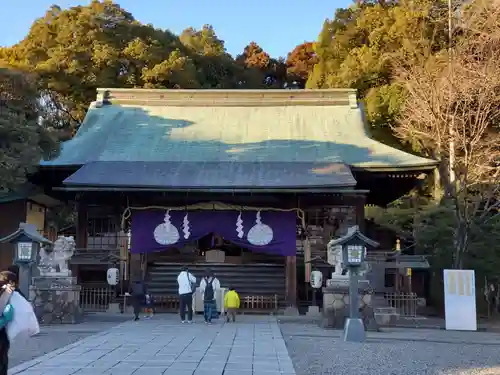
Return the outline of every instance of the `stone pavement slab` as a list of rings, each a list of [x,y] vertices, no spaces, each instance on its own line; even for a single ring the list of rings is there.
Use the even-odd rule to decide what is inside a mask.
[[[29,340],[24,340],[20,343],[16,342],[12,343],[9,353],[9,366],[13,367],[64,347],[90,336],[106,331],[115,326],[125,321],[129,321],[129,317],[119,314],[112,314],[98,313],[96,314],[86,314],[84,322],[79,324],[54,325],[50,326],[41,326],[41,333]]]
[[[152,319],[123,323],[103,333],[89,337],[9,370],[9,375],[103,375],[144,375],[237,375],[295,375],[295,371],[277,322],[274,318],[245,316],[235,323],[216,323],[209,325],[199,322],[192,324],[181,324],[175,316],[161,315]]]

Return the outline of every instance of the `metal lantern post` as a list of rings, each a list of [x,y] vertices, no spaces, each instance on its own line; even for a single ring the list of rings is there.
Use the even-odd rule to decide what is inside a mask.
[[[344,341],[349,341],[360,342],[364,341],[366,336],[364,324],[359,313],[359,291],[358,280],[359,276],[358,272],[366,257],[366,248],[365,244],[355,238],[352,240],[342,245],[343,259],[345,263],[344,266],[348,268],[349,272],[349,317],[346,319],[344,327]]]
[[[35,226],[24,223],[21,223],[17,230],[4,238],[0,239],[0,243],[10,243],[14,245],[14,263],[19,266],[19,283],[18,288],[24,295],[29,296],[29,289],[32,277],[32,270],[33,266],[36,262],[39,251],[41,245],[50,245],[53,243],[39,234]]]

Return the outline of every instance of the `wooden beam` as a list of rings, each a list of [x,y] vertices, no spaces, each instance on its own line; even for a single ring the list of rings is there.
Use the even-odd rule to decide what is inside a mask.
[[[287,256],[286,259],[286,300],[288,307],[297,308],[297,271],[296,256]]]
[[[362,233],[364,233],[365,227],[365,210],[366,196],[359,196],[357,197],[356,208],[356,224],[359,228]]]
[[[288,105],[293,106],[348,106],[352,108],[358,108],[355,90],[351,89],[290,90],[286,89],[268,90],[224,90],[220,89],[212,90],[203,89],[199,90],[130,89],[116,88],[97,88],[98,93],[95,105],[98,107],[106,105],[117,104],[161,106],[204,107],[210,106],[229,107],[251,107],[284,106]]]
[[[76,234],[75,232],[76,237],[75,241],[77,249],[82,249],[87,248],[88,234],[88,209],[87,204],[79,200],[76,204],[76,209],[77,213],[75,226],[76,228]]]

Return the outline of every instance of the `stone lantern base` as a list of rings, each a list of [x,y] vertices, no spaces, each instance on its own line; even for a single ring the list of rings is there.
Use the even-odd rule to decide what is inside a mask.
[[[327,281],[327,286],[323,288],[323,314],[320,325],[325,328],[344,329],[345,321],[349,314],[349,279],[344,277],[336,279],[331,279]],[[372,297],[369,280],[359,280],[358,284],[359,298],[359,304],[360,314],[365,326],[365,330],[378,331],[378,326],[375,320],[372,304]]]
[[[83,318],[83,313],[80,307],[80,295],[81,287],[77,283],[76,277],[55,275],[53,276],[47,276],[33,277],[29,296],[34,308],[36,316],[41,324],[73,324],[80,323]]]

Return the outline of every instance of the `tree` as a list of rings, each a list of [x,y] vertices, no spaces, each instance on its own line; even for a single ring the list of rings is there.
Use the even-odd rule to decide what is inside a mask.
[[[145,86],[166,87],[198,87],[197,76],[187,77],[187,74],[195,74],[197,70],[189,68],[189,57],[179,38],[168,31],[155,29],[148,25],[143,25],[136,21],[130,13],[110,1],[101,1],[94,0],[87,6],[78,6],[65,10],[53,5],[42,18],[35,21],[25,39],[15,46],[0,51],[0,59],[9,65],[37,73],[42,87],[49,97],[55,98],[60,105],[59,110],[66,113],[69,120],[76,126],[82,121],[89,104],[95,97],[97,87],[141,87]]]
[[[213,55],[217,56],[226,54],[226,50],[224,45],[224,41],[217,36],[212,25],[205,24],[200,31],[190,27],[183,31],[180,36],[180,40],[183,45],[187,47],[195,53],[204,56],[209,55]]]
[[[441,162],[441,171],[449,172],[449,157],[452,146],[456,159],[452,168],[457,180],[450,179],[450,173],[441,173],[441,181],[447,193],[445,200],[452,206],[455,218],[453,237],[453,267],[462,268],[469,252],[472,234],[475,228],[484,228],[498,218],[500,206],[500,101],[500,25],[498,21],[500,14],[500,4],[478,0],[463,8],[460,19],[460,35],[450,55],[444,53],[431,57],[412,67],[402,67],[399,72],[399,82],[405,91],[405,98],[396,131],[403,140],[416,144],[419,149]]]
[[[246,46],[243,53],[236,58],[236,61],[242,65],[247,68],[256,68],[264,72],[269,66],[270,58],[269,54],[264,51],[257,43],[252,41],[249,45]]]
[[[269,67],[266,74],[265,81],[267,88],[278,89],[284,88],[285,84],[289,80],[288,78],[286,62],[284,58],[281,57],[277,59],[271,58],[270,62]]]
[[[177,89],[182,88],[198,88],[199,84],[196,78],[196,69],[193,63],[189,57],[183,56],[179,50],[175,50],[169,55],[167,59],[155,65],[151,68],[144,68],[141,77],[144,82],[144,87],[149,88],[173,88]]]
[[[192,60],[197,69],[198,79],[201,87],[210,89],[217,88],[223,88],[228,89],[237,87],[237,68],[233,59],[226,51],[224,43],[216,34],[214,28],[210,25],[204,25],[200,31],[193,28],[188,28],[183,31],[180,36],[180,40],[183,45],[188,48]]]
[[[317,58],[313,42],[306,42],[297,46],[288,54],[286,62],[288,79],[291,81],[297,81],[301,87],[304,87],[310,74],[313,70],[314,66],[317,62]]]
[[[57,137],[50,123],[50,117],[43,105],[34,77],[5,68],[0,68],[0,192],[8,192],[14,190],[20,185],[26,182],[26,176],[36,168],[42,158],[47,159],[57,155],[58,149]]]
[[[241,88],[266,88],[266,77],[269,71],[271,60],[270,56],[255,42],[252,42],[245,47],[243,53],[237,56],[235,60],[237,65],[240,67],[239,78],[239,83]]]
[[[433,0],[404,0],[400,1],[358,1],[356,5],[346,9],[337,10],[334,19],[325,22],[315,47],[317,62],[307,82],[307,88],[324,88],[349,87],[357,89],[359,97],[364,101],[367,116],[374,138],[397,147],[401,147],[400,143],[392,136],[391,128],[395,123],[403,99],[403,93],[400,86],[394,80],[395,70],[402,61],[411,66],[414,60],[420,56],[432,54],[446,47],[446,22],[443,22],[442,14],[446,12],[446,3]]]
[[[402,251],[426,256],[431,266],[430,274],[438,277],[432,277],[429,293],[430,302],[433,306],[442,308],[444,304],[442,270],[453,267],[454,257],[454,238],[457,222],[453,202],[446,201],[439,203],[428,201],[419,197],[406,197],[384,209],[372,207],[367,211],[367,217],[371,218],[380,225],[395,231],[404,245]],[[473,225],[470,229],[468,248],[462,259],[464,267],[475,270],[477,280],[500,281],[500,254],[497,250],[497,245],[500,240],[500,216],[478,225]]]

